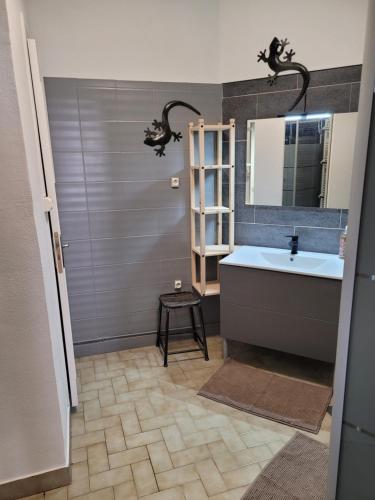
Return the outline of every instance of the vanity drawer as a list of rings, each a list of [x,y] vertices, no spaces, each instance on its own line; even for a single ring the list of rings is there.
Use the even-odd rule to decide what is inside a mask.
[[[341,288],[342,281],[259,269],[221,265],[221,335],[226,338],[330,362],[335,360]]]

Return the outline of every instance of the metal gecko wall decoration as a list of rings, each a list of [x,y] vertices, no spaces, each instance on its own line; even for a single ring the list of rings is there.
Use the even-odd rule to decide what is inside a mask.
[[[172,131],[169,123],[169,113],[171,109],[177,106],[185,107],[197,114],[202,115],[199,111],[191,105],[182,101],[175,100],[173,101],[169,101],[164,107],[162,113],[162,121],[153,120],[152,125],[155,130],[150,130],[149,126],[145,131],[146,137],[143,143],[151,147],[158,146],[160,148],[155,149],[156,155],[160,157],[165,156],[164,150],[166,146],[170,141],[173,136],[174,142],[179,141],[182,137],[182,132],[176,132],[178,133]]]
[[[297,72],[302,76],[303,82],[302,89],[294,102],[288,111],[292,111],[302,99],[304,96],[304,112],[306,112],[306,93],[310,80],[310,74],[306,67],[302,64],[297,62],[292,62],[292,59],[295,53],[292,49],[284,52],[285,47],[289,44],[288,39],[280,40],[276,37],[274,37],[269,47],[269,54],[266,58],[266,49],[258,53],[258,62],[262,61],[269,64],[270,69],[274,71],[274,75],[268,75],[269,77],[268,83],[272,86],[276,83],[279,73],[292,70]],[[280,58],[283,54],[283,60]]]

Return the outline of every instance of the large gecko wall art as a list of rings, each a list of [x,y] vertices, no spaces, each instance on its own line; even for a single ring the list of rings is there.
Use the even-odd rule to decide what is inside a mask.
[[[297,62],[292,62],[292,59],[295,53],[292,49],[284,52],[285,47],[289,44],[288,39],[280,40],[276,37],[274,37],[269,47],[269,54],[267,58],[266,53],[266,49],[258,53],[258,62],[262,61],[269,64],[270,69],[274,71],[274,75],[269,75],[268,83],[272,86],[276,83],[279,73],[286,71],[297,71],[302,76],[303,82],[302,89],[294,102],[288,111],[292,111],[305,95],[304,112],[306,112],[306,93],[310,80],[310,74],[306,67],[302,64]]]
[[[156,155],[160,157],[165,155],[164,151],[166,146],[170,141],[173,136],[174,142],[179,141],[182,137],[181,132],[172,132],[169,122],[169,113],[171,109],[177,106],[186,107],[198,115],[202,115],[198,110],[189,104],[182,101],[175,100],[173,101],[169,101],[164,107],[162,113],[162,120],[160,121],[155,120],[151,123],[155,130],[150,130],[149,126],[145,131],[146,137],[143,143],[151,147],[158,146],[160,148],[155,149]]]

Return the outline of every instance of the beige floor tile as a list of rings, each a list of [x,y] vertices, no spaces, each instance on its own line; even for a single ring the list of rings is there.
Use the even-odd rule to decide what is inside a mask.
[[[280,435],[272,431],[263,428],[257,427],[258,428],[253,428],[253,430],[249,432],[241,434],[241,440],[245,443],[247,447],[257,446],[257,445],[265,443],[269,443],[273,441],[276,441],[280,439]]]
[[[185,500],[185,496],[184,496],[182,488],[178,487],[177,488],[173,488],[168,490],[166,490],[142,497],[142,500]]]
[[[188,448],[201,445],[210,443],[216,441],[221,440],[221,435],[217,429],[210,429],[205,431],[201,431],[183,436],[183,440]]]
[[[125,415],[121,416],[122,427],[124,435],[127,436],[134,434],[138,434],[142,432],[142,430],[139,424],[137,413],[134,411],[135,412],[130,412]],[[149,429],[144,429],[147,430],[151,430]]]
[[[150,495],[157,492],[158,488],[156,482],[154,473],[151,464],[152,463],[148,460],[132,464],[131,466],[138,496]]]
[[[103,431],[93,431],[79,436],[75,436],[71,438],[72,449],[75,449],[84,447],[101,442],[105,442],[105,436]]]
[[[128,402],[132,402],[140,399],[144,399],[147,395],[146,391],[143,389],[139,390],[135,390],[130,392],[125,392],[118,394],[116,394],[116,399],[118,403]]]
[[[86,383],[87,384],[82,384],[81,388],[82,392],[85,392],[94,390],[98,390],[105,387],[109,387],[113,385],[112,384],[111,380],[105,380],[97,381]]]
[[[208,459],[203,461],[196,464],[196,468],[198,472],[200,478],[209,496],[211,496],[222,492],[226,490],[227,488],[220,473],[212,459]]]
[[[84,368],[80,369],[80,380],[82,384],[85,384],[90,382],[95,381],[95,372],[93,367],[86,367],[88,368]]]
[[[228,425],[229,421],[227,416],[219,414],[213,414],[194,419],[197,430],[206,430],[208,429],[224,427]]]
[[[96,372],[95,377],[97,381],[109,379],[112,379],[116,377],[123,376],[124,370],[123,368],[119,368],[121,369],[108,370],[100,372]]]
[[[91,391],[83,392],[79,394],[79,401],[81,402],[90,401],[88,400],[98,399],[98,392],[97,390],[93,390]]]
[[[115,396],[114,392],[113,387],[108,387],[98,390],[100,406],[103,407],[112,405],[116,404]]]
[[[228,489],[232,489],[240,487],[249,485],[257,476],[261,470],[258,464],[249,465],[245,466],[233,471],[223,473],[223,478]]]
[[[234,453],[247,448],[245,444],[240,437],[240,435],[232,428],[221,428],[220,430],[220,434],[225,444],[230,452]]]
[[[134,448],[147,445],[158,441],[162,441],[163,437],[159,429],[132,435],[125,438],[127,448]]]
[[[176,422],[182,434],[190,434],[198,431],[199,429],[196,427],[195,422],[191,416],[189,412],[185,411],[186,412],[179,412],[175,414],[175,416]]]
[[[169,453],[164,442],[160,441],[161,442],[154,443],[147,445],[148,452],[150,457],[153,469],[155,473],[163,472],[172,469],[173,467]]]
[[[122,425],[121,424],[120,417],[119,415],[115,415],[113,416],[103,417],[99,419],[88,422],[85,423],[86,432],[90,432],[95,431],[102,430],[116,426]]]
[[[69,487],[65,486],[63,487],[48,491],[45,494],[45,498],[49,500],[67,500],[68,498],[68,488]]]
[[[203,485],[200,480],[190,482],[183,485],[183,489],[185,497],[186,500],[207,500],[208,498],[207,494]]]
[[[139,420],[143,420],[148,419],[155,417],[155,413],[153,408],[148,398],[147,399],[145,398],[146,399],[137,400],[135,403],[136,410]]]
[[[105,471],[109,469],[108,457],[107,452],[107,448],[105,443],[98,443],[88,447],[87,450],[88,461],[89,471],[90,475],[97,474],[97,473]]]
[[[93,491],[102,489],[122,483],[128,481],[132,480],[132,475],[131,471],[130,466],[125,466],[103,472],[90,476],[90,489]]]
[[[71,451],[71,460],[72,464],[80,462],[84,462],[87,461],[87,449],[85,448],[78,448]]]
[[[188,449],[176,452],[171,454],[171,459],[174,467],[179,467],[199,462],[205,459],[210,458],[210,452],[207,445],[202,445],[194,447]]]
[[[78,414],[73,414],[71,418],[71,436],[75,436],[84,434],[85,432],[85,425],[83,416]]]
[[[112,378],[112,383],[115,395],[120,394],[124,392],[128,392],[129,389],[127,380],[124,375],[122,375]]]
[[[142,446],[140,447],[131,449],[117,453],[109,455],[108,460],[109,458],[109,464],[111,469],[114,468],[132,464],[141,461],[145,460],[149,458],[146,446]]]
[[[246,491],[248,487],[243,487],[239,488],[233,489],[217,495],[210,497],[210,500],[240,500]]]
[[[208,445],[212,455],[215,463],[217,467],[221,473],[229,471],[236,469],[239,465],[235,458],[235,455],[230,452],[227,448],[224,442],[216,442]],[[248,451],[247,449],[243,451]]]
[[[115,426],[117,427],[112,427],[108,429],[105,429],[105,434],[107,449],[109,454],[118,452],[126,449],[123,431],[121,426]]]
[[[115,500],[138,500],[138,497],[135,486],[134,481],[128,481],[115,486],[114,487],[114,492]]]
[[[85,478],[73,481],[72,482],[68,487],[68,497],[70,498],[79,496],[87,493],[90,491],[89,482],[89,478],[87,477]]]
[[[78,496],[76,500],[114,500],[114,493],[113,488],[106,488],[98,491],[92,492],[91,492],[85,495],[79,497]]]
[[[247,465],[260,462],[272,458],[273,454],[268,446],[273,443],[269,443],[269,445],[262,445],[249,448],[245,450],[240,451],[234,455],[237,462],[239,466]],[[282,442],[282,446],[284,446],[285,442]]]
[[[142,430],[143,431],[147,431],[169,426],[175,424],[175,419],[173,415],[164,415],[166,416],[161,416],[155,417],[148,419],[142,420],[140,423]]]
[[[129,412],[133,412],[135,408],[134,403],[131,401],[127,401],[129,402],[124,402],[102,408],[101,413],[102,413],[102,417],[107,417],[111,416],[124,414]]]
[[[156,387],[159,385],[158,379],[152,378],[148,378],[150,379],[143,379],[131,382],[129,382],[129,391],[133,391],[143,389],[148,389]]]
[[[87,462],[81,462],[79,463],[73,464],[71,468],[72,472],[72,481],[74,481],[88,477],[88,466]]]
[[[100,404],[98,399],[94,399],[96,400],[91,400],[83,402],[84,406],[84,415],[85,421],[95,420],[96,419],[101,418],[101,409]]]
[[[188,465],[182,467],[176,468],[169,471],[163,472],[155,475],[156,477],[159,489],[162,490],[171,488],[185,484],[185,483],[199,479],[199,477],[195,469],[195,465]]]
[[[172,453],[180,450],[185,449],[185,444],[182,438],[181,434],[177,425],[169,425],[171,426],[161,428],[161,431],[165,442],[169,452]]]

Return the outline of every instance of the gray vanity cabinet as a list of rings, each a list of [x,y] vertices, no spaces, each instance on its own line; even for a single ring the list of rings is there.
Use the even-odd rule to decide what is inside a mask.
[[[228,340],[233,340],[329,362],[335,362],[341,287],[341,280],[339,280],[229,265],[220,265],[221,291],[220,301],[221,321],[221,336]]]

